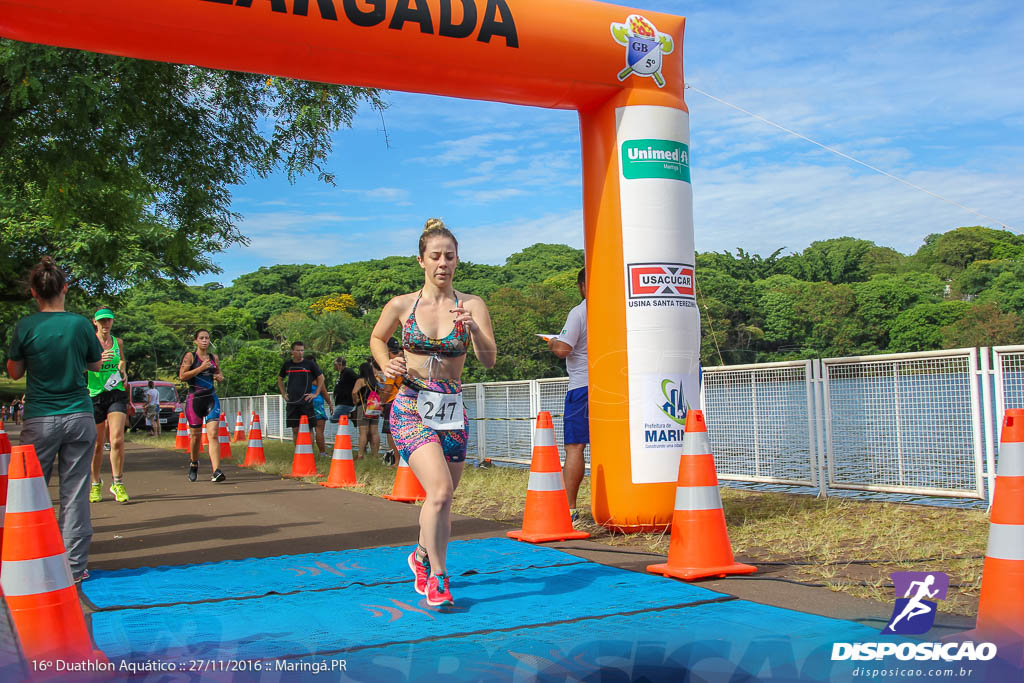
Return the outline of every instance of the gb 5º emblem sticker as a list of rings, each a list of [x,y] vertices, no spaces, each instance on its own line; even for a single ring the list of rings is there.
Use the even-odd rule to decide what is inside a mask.
[[[646,77],[652,77],[660,88],[666,85],[661,73],[663,55],[672,53],[675,44],[668,34],[659,32],[651,22],[641,15],[633,14],[627,17],[624,24],[611,23],[611,32],[615,40],[626,48],[626,68],[618,73],[618,80],[623,81],[632,73]]]

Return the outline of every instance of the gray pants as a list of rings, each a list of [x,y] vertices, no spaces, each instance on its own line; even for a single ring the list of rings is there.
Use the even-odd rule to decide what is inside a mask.
[[[90,470],[97,433],[94,417],[91,413],[76,413],[25,419],[21,434],[21,445],[33,445],[45,479],[48,486],[56,458],[58,467],[60,502],[60,520],[62,535],[73,576],[77,578],[86,570],[90,545],[93,532],[89,504]]]

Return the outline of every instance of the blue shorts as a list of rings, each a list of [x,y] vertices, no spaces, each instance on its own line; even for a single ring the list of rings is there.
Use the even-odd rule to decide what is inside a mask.
[[[588,387],[584,386],[571,390],[566,394],[563,422],[564,444],[589,444],[589,420]]]

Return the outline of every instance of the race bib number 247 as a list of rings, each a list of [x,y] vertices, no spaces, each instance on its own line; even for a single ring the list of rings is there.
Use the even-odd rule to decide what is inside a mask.
[[[450,394],[419,390],[418,395],[417,407],[422,420],[425,425],[439,431],[462,430],[465,426],[462,393]]]

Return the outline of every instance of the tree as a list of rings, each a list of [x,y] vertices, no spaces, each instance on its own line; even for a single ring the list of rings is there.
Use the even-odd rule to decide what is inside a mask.
[[[583,251],[565,245],[538,243],[509,256],[506,260],[504,268],[505,284],[511,287],[524,287],[531,284],[539,283],[553,275],[566,270],[576,272],[585,265]]]
[[[944,348],[966,348],[1015,344],[1020,342],[1022,319],[1013,312],[1003,313],[995,303],[984,303],[971,306],[961,319],[941,329]]]
[[[332,148],[331,133],[350,123],[361,102],[382,109],[378,91],[124,58],[0,39],[0,254],[0,300],[18,300],[17,281],[46,252],[73,273],[73,286],[95,294],[115,293],[133,284],[162,279],[185,281],[197,275],[219,271],[212,255],[247,240],[235,227],[237,215],[231,212],[231,186],[244,183],[250,173],[263,177],[280,167],[292,180],[310,171],[329,184],[334,179],[324,166]]]
[[[826,281],[835,284],[849,283],[866,280],[869,275],[865,267],[865,258],[876,246],[873,242],[849,237],[842,237],[814,242],[804,250],[800,257],[791,261],[788,266],[789,273],[807,282]]]
[[[945,284],[937,277],[929,273],[911,272],[901,275],[876,275],[866,282],[852,283],[857,309],[857,317],[862,328],[862,345],[858,352],[863,353],[876,352],[888,348],[890,327],[894,319],[902,312],[920,303],[939,303],[942,299]]]
[[[277,392],[276,380],[282,363],[282,355],[257,344],[248,344],[241,347],[236,353],[222,361],[223,373],[225,377],[226,388],[224,390],[225,395],[250,396]]]
[[[348,294],[335,294],[320,297],[310,304],[309,309],[316,315],[338,312],[350,314],[354,313],[357,309],[357,305],[354,298]]]
[[[891,325],[889,351],[898,352],[926,351],[944,348],[943,328],[956,322],[963,318],[970,307],[968,303],[961,301],[946,301],[939,303],[920,304],[899,314]]]
[[[471,382],[565,376],[561,361],[548,350],[544,341],[536,337],[536,333],[555,333],[561,330],[569,310],[579,303],[578,292],[571,294],[547,285],[536,284],[522,289],[504,287],[496,291],[487,302],[499,351],[496,365],[490,370],[484,369],[472,354],[465,367],[464,381]]]

